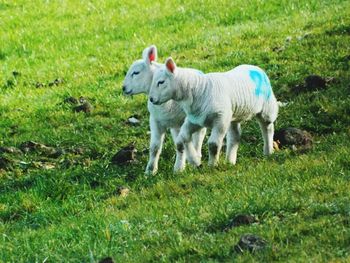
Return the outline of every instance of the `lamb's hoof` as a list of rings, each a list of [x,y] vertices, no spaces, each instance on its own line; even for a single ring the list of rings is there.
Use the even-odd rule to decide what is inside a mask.
[[[237,160],[235,159],[236,160],[231,160],[227,159],[227,163],[234,166],[235,165],[236,165]]]
[[[218,166],[218,162],[209,162],[209,166],[211,167],[215,167],[214,168]]]
[[[174,167],[174,171],[173,169],[174,173],[181,173],[185,170],[185,166],[180,166],[182,167]]]
[[[197,167],[201,165],[201,159],[199,158],[195,158],[197,157],[193,158],[188,161],[192,166]]]
[[[145,175],[152,176],[150,175],[155,175],[157,172],[157,168],[156,170],[152,169],[146,169],[145,171]]]

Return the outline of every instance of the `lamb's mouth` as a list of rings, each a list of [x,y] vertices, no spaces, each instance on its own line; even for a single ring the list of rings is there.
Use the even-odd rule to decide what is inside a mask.
[[[128,91],[124,91],[124,94],[127,95],[131,95],[132,94],[132,90]]]
[[[151,101],[152,104],[156,105],[160,105],[161,104],[159,100],[155,101]]]

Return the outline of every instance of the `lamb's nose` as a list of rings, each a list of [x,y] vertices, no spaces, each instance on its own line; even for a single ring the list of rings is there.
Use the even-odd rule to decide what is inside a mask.
[[[154,98],[150,97],[150,102],[153,103],[153,99]]]
[[[122,87],[123,92],[127,91],[126,90],[126,86],[124,84]]]

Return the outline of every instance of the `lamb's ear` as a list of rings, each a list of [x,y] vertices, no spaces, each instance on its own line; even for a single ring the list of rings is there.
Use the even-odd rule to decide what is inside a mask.
[[[152,62],[157,60],[157,49],[155,45],[151,45],[150,47],[146,48],[143,52],[143,58],[147,64],[151,64]]]
[[[170,56],[165,62],[165,64],[166,68],[169,73],[174,74],[176,67],[176,65],[174,61]]]

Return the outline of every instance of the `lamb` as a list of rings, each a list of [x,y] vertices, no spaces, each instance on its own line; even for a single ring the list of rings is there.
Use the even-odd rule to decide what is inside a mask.
[[[264,142],[264,154],[269,156],[273,151],[273,145],[274,123],[278,114],[278,104],[271,87],[270,82],[265,72],[257,66],[247,65],[240,65],[227,72],[219,73],[212,73],[200,75],[196,74],[192,71],[185,68],[176,67],[174,60],[171,57],[166,60],[165,65],[158,68],[154,73],[150,92],[149,99],[154,105],[162,105],[172,99],[179,103],[187,116],[185,121],[176,140],[177,150],[181,152],[191,139],[192,134],[202,127],[206,127],[212,129],[208,142],[209,154],[209,165],[213,166],[217,165],[222,144],[225,134],[227,141],[226,158],[229,163],[234,164],[236,163],[238,147],[241,135],[241,122],[247,120],[255,116],[260,126]],[[196,165],[200,165],[200,160],[195,160]]]
[[[147,174],[155,174],[158,169],[158,163],[161,152],[166,130],[169,128],[174,142],[178,135],[186,115],[180,107],[175,101],[171,100],[161,105],[154,105],[148,101],[148,109],[150,113],[150,124],[151,136],[149,160],[145,172]],[[142,59],[135,61],[130,67],[125,77],[122,88],[125,95],[148,94],[152,81],[154,71],[162,65],[157,62],[157,47],[153,45],[143,51]],[[174,167],[174,171],[181,171],[185,168],[186,158],[191,163],[196,163],[200,162],[202,144],[206,133],[206,129],[201,129],[194,133],[192,141],[189,142],[188,146],[189,150],[176,152],[176,159]],[[194,155],[192,156],[185,152],[190,152]],[[195,158],[196,162],[192,160]],[[192,70],[197,72],[198,75],[198,71]]]

